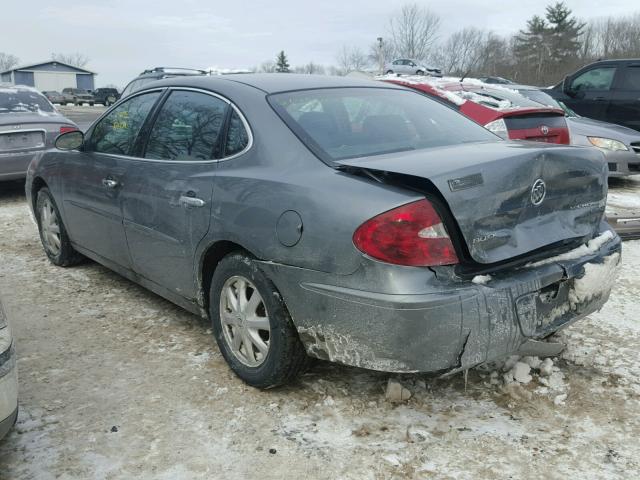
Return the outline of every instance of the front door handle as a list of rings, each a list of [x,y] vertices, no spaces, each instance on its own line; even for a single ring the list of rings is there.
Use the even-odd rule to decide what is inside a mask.
[[[199,198],[190,196],[180,196],[179,201],[182,206],[187,207],[202,207],[205,205],[205,201]]]
[[[595,97],[595,99],[593,100],[598,101],[604,101],[608,99],[605,97]]]
[[[117,181],[113,179],[109,178],[106,178],[102,180],[102,183],[106,188],[113,189],[117,187],[119,185]]]

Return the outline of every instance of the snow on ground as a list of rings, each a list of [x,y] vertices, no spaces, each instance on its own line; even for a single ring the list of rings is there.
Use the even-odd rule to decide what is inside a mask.
[[[233,376],[222,359],[204,322],[102,267],[90,262],[71,269],[57,269],[45,259],[20,189],[0,191],[0,293],[13,326],[19,359],[21,412],[15,430],[0,443],[0,479],[187,479],[236,478],[383,479],[389,478],[484,479],[529,478],[631,479],[640,476],[640,369],[638,349],[640,338],[640,241],[625,242],[620,275],[608,304],[599,312],[559,333],[558,338],[569,345],[558,358],[513,357],[442,380],[424,375],[390,375],[320,362],[295,385],[268,391],[253,390]],[[385,396],[391,378],[412,393],[409,399],[393,404]]]

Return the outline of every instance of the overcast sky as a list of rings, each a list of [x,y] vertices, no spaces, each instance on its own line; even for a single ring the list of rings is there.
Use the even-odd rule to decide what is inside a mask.
[[[47,0],[13,1],[2,0],[0,7],[0,50],[18,56],[23,64],[49,59],[52,52],[81,52],[91,59],[87,67],[97,73],[96,86],[114,83],[122,87],[146,67],[163,66],[248,68],[274,58],[279,50],[284,49],[292,65],[301,65],[311,61],[324,64],[336,63],[335,57],[343,44],[357,45],[366,50],[376,37],[385,35],[391,15],[407,2],[400,0],[369,0],[365,1],[327,0],[306,3],[302,0],[207,1],[203,0],[86,0],[68,3]],[[499,34],[509,34],[521,28],[532,15],[544,13],[545,1],[535,0],[497,1],[457,0],[420,1],[442,18],[442,36],[469,25],[490,29]],[[640,8],[636,0],[568,0],[567,4],[582,18],[624,15]]]

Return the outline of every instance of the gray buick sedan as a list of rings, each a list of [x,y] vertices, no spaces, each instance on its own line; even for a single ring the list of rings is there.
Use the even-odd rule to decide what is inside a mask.
[[[604,220],[608,168],[597,150],[504,141],[443,104],[401,87],[367,80],[290,74],[173,78],[152,83],[112,107],[86,131],[61,134],[54,149],[41,155],[30,164],[26,187],[46,255],[55,265],[69,267],[88,257],[210,321],[220,350],[234,372],[250,385],[265,388],[291,381],[314,357],[365,368],[395,372],[455,372],[510,353],[527,351],[552,333],[599,309],[608,299],[620,260],[621,242]]]

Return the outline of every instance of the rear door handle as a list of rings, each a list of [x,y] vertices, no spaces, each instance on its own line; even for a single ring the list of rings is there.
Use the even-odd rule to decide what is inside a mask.
[[[595,97],[594,100],[597,101],[604,101],[608,99],[605,97]]]
[[[102,184],[107,188],[112,189],[116,188],[119,184],[116,180],[110,178],[106,178],[102,180]]]
[[[185,207],[202,207],[205,205],[205,201],[201,199],[196,197],[186,196],[180,196],[179,200],[181,205]]]

